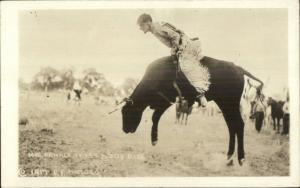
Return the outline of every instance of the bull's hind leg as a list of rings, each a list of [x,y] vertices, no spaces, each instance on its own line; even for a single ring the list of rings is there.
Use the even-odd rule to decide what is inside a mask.
[[[237,128],[237,132],[238,148],[238,160],[240,165],[244,165],[243,164],[245,160],[244,143],[244,123],[242,118],[240,114],[241,113],[238,113],[237,118],[235,124],[236,122]]]
[[[228,160],[227,165],[231,165],[233,164],[233,160],[232,157],[234,153],[235,143],[235,135],[237,136],[238,146],[238,160],[240,165],[242,165],[245,159],[244,152],[244,123],[238,107],[236,108],[226,109],[223,114],[226,122],[228,126],[229,132],[229,137],[230,135],[229,142],[229,147],[227,155],[228,156]]]
[[[231,122],[231,120],[230,116],[223,114],[224,116],[224,118],[227,124],[229,132],[229,146],[227,154],[227,165],[229,166],[233,165],[233,156],[235,148],[235,132],[233,126]]]
[[[155,110],[152,116],[152,122],[153,122],[151,134],[151,141],[153,146],[156,145],[158,138],[158,123],[162,115],[165,111],[168,108],[166,107],[167,108],[163,108],[157,109]]]

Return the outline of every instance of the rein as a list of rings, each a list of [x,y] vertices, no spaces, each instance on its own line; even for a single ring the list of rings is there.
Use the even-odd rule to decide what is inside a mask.
[[[175,80],[173,83],[173,86],[176,90],[178,94],[179,98],[180,101],[182,98],[182,93],[177,83],[176,82]],[[174,104],[174,103],[169,100],[168,97],[167,97],[160,91],[158,91],[157,94],[167,101],[167,102],[171,104],[171,105]]]
[[[124,98],[123,100],[116,104],[115,109],[112,109],[114,110],[108,112],[106,115],[110,115],[115,112],[119,110],[121,109],[118,106],[123,103],[126,102],[130,102],[132,104],[135,102],[132,99],[128,98]],[[160,91],[159,91],[156,93],[171,105],[175,104],[173,102],[169,100],[169,98]],[[181,101],[182,95],[181,91],[177,83],[176,82],[175,80],[173,83],[173,86],[176,90]]]
[[[115,112],[121,109],[118,107],[118,106],[123,103],[126,102],[131,102],[131,104],[133,104],[133,100],[129,98],[124,98],[124,99],[115,105],[115,109],[114,109],[111,111],[107,112],[107,114],[104,114],[101,116],[110,115]]]
[[[161,92],[159,91],[158,90],[157,94],[167,101],[167,102],[171,104],[171,105],[175,103],[173,103]]]

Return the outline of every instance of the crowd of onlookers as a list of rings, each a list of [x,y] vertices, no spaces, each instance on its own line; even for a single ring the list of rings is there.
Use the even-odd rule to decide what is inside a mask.
[[[263,124],[273,124],[273,128],[277,131],[275,132],[287,135],[289,134],[289,116],[290,112],[289,107],[289,98],[288,94],[286,98],[283,102],[283,100],[276,100],[269,96],[266,100],[264,95],[258,97],[251,103],[252,107],[251,114],[251,118],[255,120],[255,127],[258,132],[260,132],[261,128],[262,128]],[[281,121],[282,123],[282,129],[281,126]]]
[[[247,111],[244,119],[245,125],[249,119],[254,122],[255,128],[259,133],[264,125],[267,128],[272,126],[277,133],[281,132],[281,134],[288,135],[289,133],[290,120],[289,116],[290,112],[289,105],[289,97],[287,96],[285,100],[276,100],[271,97],[267,97],[262,95],[249,102],[249,112]],[[201,112],[201,114],[207,116],[207,117],[214,116],[218,114],[222,113],[214,102],[209,102],[205,108],[202,107],[193,109],[193,112]]]

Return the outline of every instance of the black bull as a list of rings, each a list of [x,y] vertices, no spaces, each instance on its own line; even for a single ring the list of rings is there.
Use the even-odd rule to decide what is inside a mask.
[[[174,63],[174,57],[168,56],[157,60],[151,63],[147,69],[145,75],[135,89],[122,109],[123,131],[126,133],[135,132],[141,120],[143,112],[147,106],[154,110],[152,117],[152,123],[153,121],[151,136],[152,143],[154,146],[157,142],[157,131],[160,118],[167,108],[171,106],[178,94],[178,90],[175,89],[173,83],[175,79],[183,97],[188,100],[189,106],[193,105],[198,94],[196,90],[182,74],[176,75],[176,67]],[[206,66],[210,74],[210,80],[211,84],[208,91],[205,94],[208,101],[213,100],[219,107],[222,112],[229,130],[229,149],[227,154],[231,164],[232,162],[232,155],[234,154],[235,144],[235,136],[237,136],[238,148],[238,158],[240,166],[244,160],[244,125],[239,108],[240,104],[240,101],[244,86],[244,74],[260,82],[262,87],[263,83],[241,67],[234,65],[233,63],[219,60],[208,57],[204,57],[201,61],[202,65]]]

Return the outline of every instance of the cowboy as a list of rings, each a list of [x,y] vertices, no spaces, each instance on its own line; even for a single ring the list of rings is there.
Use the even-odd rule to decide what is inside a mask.
[[[73,87],[73,91],[74,91],[78,100],[81,100],[81,95],[82,89],[80,85],[78,80],[77,79],[74,83]]]
[[[196,97],[200,99],[201,106],[205,107],[207,102],[207,101],[204,95],[208,89],[210,84],[209,80],[210,76],[207,68],[203,66],[199,62],[203,57],[201,50],[201,45],[199,40],[191,39],[182,31],[178,29],[172,25],[168,23],[162,22],[152,22],[152,17],[147,14],[143,14],[138,17],[137,23],[140,27],[141,30],[145,33],[150,32],[164,44],[171,49],[171,55],[176,57],[176,63],[178,62],[180,66],[180,69],[185,75],[189,81],[196,89],[200,94]]]

